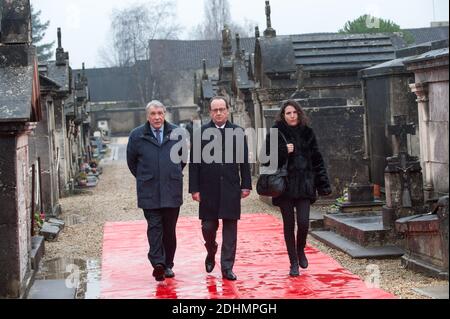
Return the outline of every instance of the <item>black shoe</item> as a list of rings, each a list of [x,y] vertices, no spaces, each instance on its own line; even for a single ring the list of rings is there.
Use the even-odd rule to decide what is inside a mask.
[[[232,270],[226,270],[222,272],[223,278],[231,281],[235,281],[237,280],[237,276],[234,274]]]
[[[299,267],[299,265],[291,265],[290,270],[289,276],[290,275],[292,277],[296,277],[300,276]]]
[[[156,265],[153,272],[153,276],[154,276],[156,281],[161,282],[165,280],[165,267],[163,265],[159,264],[157,265]]]
[[[167,268],[165,271],[165,278],[174,278],[175,276],[175,274],[171,268]]]
[[[216,264],[215,261],[215,256],[217,252],[218,248],[218,244],[216,242],[215,247],[211,253],[209,251],[205,261],[205,268],[207,273],[209,273],[213,272],[214,269]]]
[[[299,264],[302,269],[307,269],[309,265],[308,262],[306,255],[304,251],[302,251],[301,253],[300,251],[299,258]]]
[[[211,259],[206,258],[205,263],[205,268],[207,273],[212,273],[215,267],[215,261],[213,260],[209,260]]]

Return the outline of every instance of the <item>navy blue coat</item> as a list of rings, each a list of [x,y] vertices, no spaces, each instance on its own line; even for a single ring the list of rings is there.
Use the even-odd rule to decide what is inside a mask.
[[[133,130],[130,135],[127,150],[127,160],[128,166],[132,174],[136,177],[137,185],[138,207],[144,209],[179,208],[183,203],[183,169],[186,164],[183,162],[178,164],[171,161],[170,154],[173,146],[179,142],[179,140],[171,140],[170,136],[173,130],[177,127],[165,121],[164,129],[163,142],[160,146],[150,127],[148,121],[146,124]]]
[[[224,158],[222,163],[205,163],[202,158],[201,163],[193,163],[193,148],[191,148],[191,162],[189,166],[189,191],[191,194],[199,192],[201,196],[201,201],[199,211],[199,216],[201,220],[214,220],[218,219],[239,220],[241,216],[241,191],[244,189],[252,190],[251,169],[248,160],[248,148],[247,141],[245,141],[244,162],[240,163],[235,157],[232,163],[225,163]],[[211,121],[209,124],[203,126],[200,131],[204,132],[207,129],[216,127]],[[225,128],[238,129],[243,130],[243,129],[228,122]],[[210,140],[202,141],[202,153],[205,146],[209,144],[213,139],[212,137]],[[222,154],[225,158],[225,142],[221,145],[223,149]],[[236,150],[237,144],[235,138],[233,141],[233,149]]]

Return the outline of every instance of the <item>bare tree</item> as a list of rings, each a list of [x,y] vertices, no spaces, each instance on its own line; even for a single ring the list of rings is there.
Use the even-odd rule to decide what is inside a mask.
[[[231,29],[233,33],[239,33],[243,37],[247,37],[252,36],[256,24],[250,20],[246,19],[243,25],[234,22],[231,18],[229,0],[204,0],[204,21],[192,29],[189,35],[190,39],[206,40],[213,39],[220,40],[222,37],[222,30],[226,24]],[[250,23],[253,26],[249,27]]]
[[[144,104],[157,95],[157,79],[158,75],[153,74],[150,61],[151,57],[151,53],[149,49],[149,41],[155,39],[176,39],[181,28],[175,23],[174,0],[161,0],[149,2],[148,4],[134,5],[121,10],[114,10],[111,17],[111,30],[107,45],[100,50],[99,55],[104,66],[128,67],[132,68],[139,92],[140,103]]]
[[[138,61],[149,59],[150,53],[148,50],[149,41],[155,39],[176,39],[180,30],[180,26],[174,23],[175,19],[174,4],[173,0],[150,1],[148,4],[134,5],[121,10],[114,10],[111,17],[111,30],[107,45],[101,49],[100,56],[104,65],[109,66],[132,66]]]

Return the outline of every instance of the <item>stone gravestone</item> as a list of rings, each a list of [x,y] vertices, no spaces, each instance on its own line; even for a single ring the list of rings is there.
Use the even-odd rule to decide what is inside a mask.
[[[341,203],[336,203],[342,213],[348,213],[357,212],[370,211],[368,212],[380,211],[385,202],[376,200],[374,196],[374,185],[357,183],[352,183],[348,188],[348,201]]]
[[[397,219],[404,217],[411,216],[424,211],[424,200],[422,171],[418,157],[413,157],[408,154],[407,137],[410,134],[414,135],[416,132],[415,124],[406,124],[406,116],[396,116],[394,119],[394,125],[389,126],[389,133],[394,136],[394,147],[396,154],[392,157],[387,159],[388,163],[385,173],[386,197],[386,205],[383,209],[383,219],[386,227],[392,227]]]

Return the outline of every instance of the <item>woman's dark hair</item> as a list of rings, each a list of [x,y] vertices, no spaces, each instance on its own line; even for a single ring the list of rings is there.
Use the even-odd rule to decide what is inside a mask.
[[[298,113],[299,117],[299,125],[304,126],[309,126],[311,122],[309,117],[308,117],[303,109],[299,103],[294,100],[288,100],[283,103],[279,113],[278,114],[276,118],[276,122],[278,123],[282,122],[286,123],[285,116],[285,112],[287,107],[291,106],[295,108]]]

